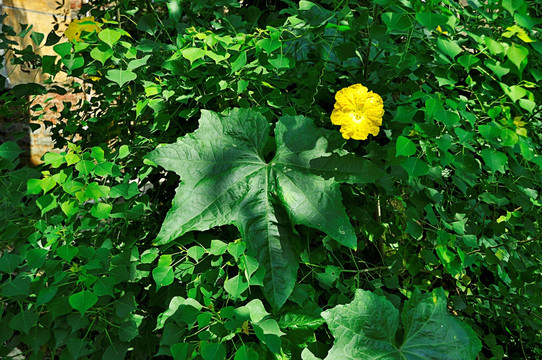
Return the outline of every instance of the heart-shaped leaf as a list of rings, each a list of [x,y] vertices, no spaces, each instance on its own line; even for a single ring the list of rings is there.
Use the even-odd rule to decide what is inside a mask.
[[[23,152],[20,148],[15,142],[11,141],[6,141],[0,145],[0,157],[8,160],[12,162],[13,161],[17,158],[17,156]]]
[[[106,78],[116,83],[121,87],[126,83],[130,81],[134,80],[138,77],[137,76],[136,74],[129,70],[124,70],[112,69],[112,70],[107,71]]]
[[[28,311],[23,311],[15,315],[11,320],[9,324],[12,329],[20,331],[27,334],[37,321],[38,320],[38,316],[35,311],[31,310],[26,310]]]
[[[410,156],[416,153],[416,147],[414,143],[409,139],[408,138],[403,136],[399,136],[397,140],[396,147],[396,156]]]
[[[529,53],[528,49],[522,46],[513,44],[511,47],[509,47],[506,53],[507,58],[516,66],[521,73],[525,67],[527,63],[527,57]]]
[[[504,171],[504,167],[507,163],[507,156],[503,153],[495,150],[489,149],[484,149],[481,153],[483,159],[486,164],[490,169],[490,170],[494,172],[499,171]]]
[[[98,297],[92,292],[85,290],[86,291],[81,291],[70,296],[68,300],[73,309],[79,311],[83,315],[89,309],[97,303]]]
[[[112,56],[114,52],[113,51],[110,47],[106,47],[102,45],[103,46],[96,47],[90,52],[90,56],[94,59],[101,62],[103,66],[107,60]]]
[[[98,33],[98,38],[111,47],[113,47],[114,44],[118,42],[121,37],[121,33],[116,30],[108,28],[109,29],[105,29]]]

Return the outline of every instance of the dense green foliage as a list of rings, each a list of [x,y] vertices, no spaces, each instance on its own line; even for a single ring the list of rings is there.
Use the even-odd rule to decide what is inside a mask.
[[[0,358],[17,348],[30,358],[147,358],[161,355],[181,359],[330,359],[389,351],[390,358],[399,358],[405,346],[429,358],[532,359],[542,356],[542,250],[540,246],[542,164],[541,111],[542,47],[539,26],[542,9],[536,1],[510,0],[480,2],[375,0],[267,1],[120,0],[114,5],[98,0],[84,6],[101,24],[101,32],[81,33],[80,41],[62,42],[59,37],[3,28],[0,47],[15,56],[13,63],[37,65],[52,78],[44,85],[24,84],[2,93],[2,116],[27,105],[25,96],[66,91],[54,81],[60,71],[82,80],[63,85],[88,97],[59,111],[61,121],[51,127],[59,151],[46,154],[40,169],[17,166],[20,149],[13,141],[0,145],[0,229],[2,244],[0,262]],[[336,91],[359,82],[383,97],[385,112],[380,134],[363,141],[344,141],[329,120]],[[31,36],[36,47],[53,46],[57,56],[38,56],[31,47],[20,49],[5,36]],[[412,329],[432,334],[442,348],[428,348]],[[374,349],[367,339],[384,334],[388,350]],[[376,309],[374,318],[360,310],[349,316],[355,307]],[[357,332],[337,331],[350,320]],[[458,348],[447,335],[465,339]]]

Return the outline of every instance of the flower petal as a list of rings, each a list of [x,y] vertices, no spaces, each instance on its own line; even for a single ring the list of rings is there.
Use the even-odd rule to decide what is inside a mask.
[[[352,86],[339,90],[335,96],[336,102],[331,115],[331,120],[333,124],[342,126],[340,130],[345,139],[366,140],[369,134],[376,136],[379,132],[379,127],[381,126],[384,113],[382,98],[377,94],[370,91],[361,84],[354,84]]]

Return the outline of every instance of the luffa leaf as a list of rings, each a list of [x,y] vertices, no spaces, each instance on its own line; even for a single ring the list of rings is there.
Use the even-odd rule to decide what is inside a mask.
[[[477,336],[469,326],[448,314],[446,310],[446,296],[441,288],[424,295],[417,292],[406,302],[401,316],[404,333],[403,344],[396,344],[395,339],[399,324],[399,311],[385,297],[376,295],[368,291],[357,290],[352,303],[335,307],[322,313],[335,339],[334,345],[325,360],[347,360],[351,359],[382,360],[441,360],[474,359],[481,350],[481,343]]]
[[[180,175],[182,181],[176,192],[172,206],[165,219],[155,243],[159,245],[168,243],[187,232],[195,230],[203,231],[218,226],[233,224],[238,227],[248,247],[259,256],[259,261],[266,269],[264,292],[269,302],[276,307],[281,307],[293,289],[295,283],[298,264],[298,256],[294,246],[298,240],[292,229],[294,224],[305,225],[321,230],[340,243],[352,248],[356,248],[356,236],[343,206],[338,180],[352,182],[357,179],[361,182],[366,182],[367,177],[361,173],[367,160],[351,157],[346,160],[331,151],[337,150],[336,141],[330,142],[331,133],[317,128],[311,120],[303,117],[282,117],[276,125],[275,136],[277,150],[274,158],[269,162],[264,161],[266,145],[269,140],[269,123],[259,112],[247,109],[234,109],[224,117],[209,111],[203,111],[198,130],[179,139],[176,143],[160,146],[146,156],[153,162]],[[320,161],[317,167],[310,162],[316,159],[327,158],[333,155],[340,160],[334,164],[329,161]],[[341,175],[337,180],[329,176],[334,172]]]

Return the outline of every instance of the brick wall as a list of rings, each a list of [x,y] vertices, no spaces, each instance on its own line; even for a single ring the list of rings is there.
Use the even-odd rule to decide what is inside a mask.
[[[2,12],[8,15],[4,23],[13,27],[16,32],[21,30],[19,23],[33,25],[32,30],[46,35],[56,28],[57,35],[61,36],[71,20],[77,16],[82,4],[82,0],[68,0],[63,2],[56,0],[1,0]],[[49,132],[41,122],[50,121],[54,123],[58,115],[50,109],[56,107],[57,111],[61,111],[63,102],[68,101],[74,104],[78,102],[78,97],[71,93],[61,96],[50,94],[41,96],[33,100],[33,104],[40,103],[46,109],[39,124],[39,128],[31,133],[28,124],[18,124],[27,127],[29,132],[29,140],[20,143],[21,147],[27,146],[26,151],[31,164],[39,164],[44,153],[52,149],[54,145]],[[47,77],[38,70],[33,70],[29,68],[10,68],[9,59],[5,59],[10,86],[31,82],[43,82]],[[59,73],[54,79],[55,85],[64,85],[73,80]],[[41,55],[56,55],[51,47],[42,47],[36,51]],[[34,45],[28,35],[23,39],[13,38],[23,46]]]
[[[41,104],[43,108],[41,111],[32,113],[33,116],[40,116],[40,119],[36,123],[39,127],[38,129],[32,132],[30,136],[29,153],[29,157],[30,163],[35,165],[41,163],[41,156],[55,147],[52,139],[50,130],[43,125],[44,122],[48,122],[56,124],[59,114],[64,108],[64,102],[70,102],[73,108],[81,98],[81,94],[75,94],[69,91],[66,95],[49,94],[41,95],[35,98],[32,104]],[[55,107],[56,111],[51,110]]]

